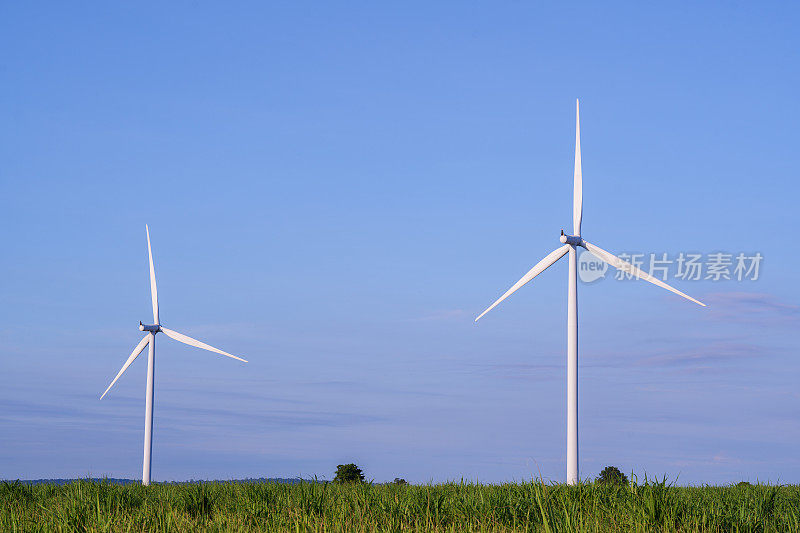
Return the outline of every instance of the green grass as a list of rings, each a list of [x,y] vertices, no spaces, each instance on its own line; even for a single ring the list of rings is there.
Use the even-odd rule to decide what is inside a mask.
[[[81,481],[65,485],[29,485],[5,482],[0,485],[0,531],[362,531],[648,531],[800,531],[800,486],[772,486],[674,487],[663,481],[636,482],[620,487],[585,484],[574,487],[536,482],[494,485],[455,483],[425,486],[361,485],[250,483],[157,484],[148,487]]]

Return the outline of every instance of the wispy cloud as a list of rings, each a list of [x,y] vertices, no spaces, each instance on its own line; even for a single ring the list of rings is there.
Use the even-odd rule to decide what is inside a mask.
[[[298,387],[315,389],[339,392],[347,394],[356,390],[363,394],[367,393],[374,394],[379,394],[382,396],[399,396],[432,397],[445,397],[450,395],[434,390],[428,390],[421,388],[406,389],[365,381],[337,380],[319,380],[313,381],[296,382]]]
[[[551,380],[555,371],[560,371],[564,368],[564,364],[546,363],[539,364],[535,363],[465,363],[468,372],[472,373],[499,377],[507,379],[524,380]]]
[[[721,452],[714,455],[712,459],[713,463],[741,463],[741,459],[740,459]]]
[[[466,311],[462,309],[452,309],[448,310],[433,311],[420,317],[410,319],[410,321],[419,322],[424,322],[443,321],[456,319],[464,317],[466,315]]]
[[[712,293],[707,295],[705,299],[709,306],[709,316],[716,320],[731,322],[744,322],[750,324],[769,325],[796,323],[800,323],[800,305],[793,304],[785,301],[774,295],[766,293],[732,292],[728,293]]]
[[[384,417],[369,414],[327,411],[321,410],[297,410],[275,409],[251,410],[244,412],[235,409],[213,408],[200,408],[193,406],[174,405],[163,407],[164,418],[173,420],[177,424],[181,424],[186,427],[207,427],[212,424],[217,427],[240,426],[246,427],[256,425],[261,428],[272,428],[281,429],[303,427],[345,427],[386,421]]]
[[[730,455],[724,452],[719,452],[710,457],[705,456],[690,458],[683,458],[679,460],[675,460],[667,462],[670,466],[683,467],[681,468],[691,467],[708,466],[741,464],[743,463],[742,459]],[[763,464],[763,461],[758,461],[750,460],[746,462],[751,465]]]
[[[720,341],[699,347],[673,351],[657,354],[642,358],[635,363],[636,366],[655,367],[688,367],[703,368],[722,361],[740,360],[759,357],[763,357],[766,349],[746,343],[728,342]]]

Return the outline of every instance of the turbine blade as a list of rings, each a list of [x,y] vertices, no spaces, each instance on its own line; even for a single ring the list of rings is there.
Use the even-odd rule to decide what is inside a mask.
[[[203,349],[230,357],[245,362],[249,361],[213,347],[202,342],[177,332],[163,327],[161,327],[161,331],[171,338],[185,344]]]
[[[672,292],[700,305],[706,308],[705,304],[672,287],[631,264],[596,246],[584,240],[582,242],[583,247],[608,264],[618,269],[632,274],[639,278],[654,284]]]
[[[120,377],[149,343],[150,334],[146,334],[142,339],[137,346],[136,346],[131,354],[124,364],[119,372],[100,398],[101,400]]]
[[[151,294],[153,313],[154,324],[159,325],[159,311],[157,290],[151,246],[150,242],[149,227],[146,224],[146,226],[149,260],[150,278]]]
[[[549,254],[540,261],[513,286],[488,308],[475,319],[476,322],[491,310],[521,287],[530,281],[553,264],[568,252],[570,248],[570,244],[567,244],[555,250]]]
[[[574,197],[573,210],[574,235],[579,236],[581,231],[582,211],[582,176],[581,163],[580,140],[579,100],[576,100],[576,135],[575,152],[574,175],[574,189],[573,193]]]

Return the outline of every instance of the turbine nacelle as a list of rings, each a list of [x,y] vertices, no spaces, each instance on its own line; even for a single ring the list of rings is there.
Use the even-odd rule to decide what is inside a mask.
[[[560,242],[564,244],[569,244],[573,246],[583,246],[583,241],[580,236],[566,235],[562,229],[560,238]]]
[[[154,333],[154,334],[160,331],[161,331],[161,329],[160,325],[156,324],[157,325],[147,325],[143,324],[140,320],[139,329],[141,331],[146,331]]]

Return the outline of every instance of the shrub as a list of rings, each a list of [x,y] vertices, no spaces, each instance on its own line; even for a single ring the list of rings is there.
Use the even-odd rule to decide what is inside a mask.
[[[359,483],[364,481],[364,475],[361,469],[355,464],[352,463],[344,465],[337,465],[337,471],[334,479],[334,483]]]
[[[615,466],[606,466],[601,472],[596,481],[601,484],[618,485],[628,485],[628,477]]]

